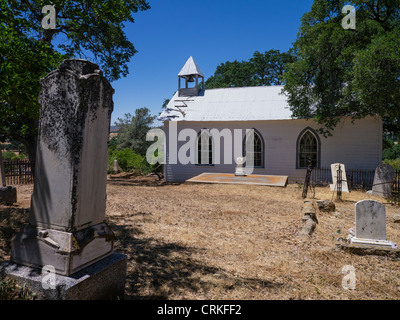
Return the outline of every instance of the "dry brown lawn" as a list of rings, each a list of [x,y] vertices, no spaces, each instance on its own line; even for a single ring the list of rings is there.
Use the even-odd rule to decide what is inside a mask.
[[[303,204],[302,191],[296,184],[281,188],[241,185],[207,184],[168,184],[151,177],[133,177],[129,179],[110,179],[107,186],[107,220],[116,235],[115,250],[129,256],[125,299],[231,299],[256,300],[279,299],[352,299],[400,299],[400,259],[384,256],[361,256],[342,251],[334,246],[339,237],[347,238],[349,228],[354,228],[354,202],[364,199],[386,200],[360,192],[344,193],[342,202],[336,202],[336,213],[318,213],[319,222],[314,233],[309,239],[299,238],[298,233],[302,227],[301,210]],[[15,208],[0,208],[0,260],[8,259],[10,238],[26,219],[32,187],[19,186],[18,190],[19,202]],[[387,239],[400,245],[400,225],[393,222],[393,216],[400,210],[387,203]],[[346,265],[354,266],[356,273],[356,290],[342,289],[342,268]],[[316,188],[314,199],[335,199],[328,188]]]

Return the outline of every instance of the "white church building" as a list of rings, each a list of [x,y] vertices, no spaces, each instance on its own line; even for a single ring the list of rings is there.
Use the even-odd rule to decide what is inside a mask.
[[[164,176],[167,181],[185,181],[203,173],[234,173],[238,155],[246,158],[245,166],[251,167],[253,174],[262,175],[277,175],[288,176],[289,182],[303,182],[306,173],[307,159],[311,159],[315,168],[329,167],[333,163],[343,163],[347,169],[375,169],[382,161],[382,118],[375,116],[369,116],[352,123],[350,119],[343,118],[329,137],[325,137],[317,132],[319,125],[312,120],[293,118],[286,97],[282,92],[283,86],[240,87],[202,90],[199,86],[200,79],[204,84],[204,75],[191,56],[178,75],[179,88],[159,117],[164,124],[165,142]],[[182,79],[185,87],[181,87]]]

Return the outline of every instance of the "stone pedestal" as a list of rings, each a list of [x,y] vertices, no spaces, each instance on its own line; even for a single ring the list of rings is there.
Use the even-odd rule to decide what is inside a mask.
[[[16,280],[18,284],[27,286],[35,295],[35,298],[39,300],[99,300],[120,299],[124,299],[125,279],[127,263],[127,259],[125,255],[115,253],[69,276],[64,276],[56,274],[52,276],[47,273],[42,274],[42,270],[9,262],[6,262],[0,265],[0,273]]]
[[[68,276],[113,253],[113,233],[105,223],[106,189],[108,158],[108,144],[111,115],[113,108],[112,96],[114,91],[110,84],[103,76],[97,65],[85,60],[65,60],[58,68],[41,80],[42,90],[39,99],[41,107],[34,187],[31,203],[29,222],[12,241],[11,262],[35,268],[51,265],[55,268],[57,274]]]
[[[45,229],[28,224],[14,237],[11,250],[11,259],[13,262],[37,268],[46,265],[50,265],[55,268],[56,273],[63,275],[70,275],[103,258],[112,253],[113,249],[113,233],[104,222],[102,223],[79,231],[69,232],[61,231],[49,228]]]

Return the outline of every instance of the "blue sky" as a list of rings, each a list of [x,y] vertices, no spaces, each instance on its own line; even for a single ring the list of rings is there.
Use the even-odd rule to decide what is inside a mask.
[[[301,16],[310,10],[313,0],[281,0],[277,1],[261,0],[244,1],[228,0],[148,0],[151,9],[134,15],[135,23],[126,25],[125,30],[128,38],[139,52],[131,59],[128,76],[112,83],[115,90],[112,124],[126,113],[134,114],[137,108],[148,107],[153,115],[158,115],[164,99],[171,98],[178,86],[177,75],[189,57],[193,57],[205,75],[205,79],[213,75],[218,65],[223,62],[236,60],[240,61],[250,59],[255,51],[263,52],[272,49],[287,51],[296,39]]]

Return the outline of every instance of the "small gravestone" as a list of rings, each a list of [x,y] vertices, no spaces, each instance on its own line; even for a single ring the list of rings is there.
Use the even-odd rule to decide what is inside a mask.
[[[372,246],[392,247],[394,244],[386,239],[386,215],[385,206],[380,202],[373,200],[363,200],[356,203],[355,207],[355,236],[350,238],[350,243],[353,244]]]
[[[330,191],[338,191],[337,184],[338,179],[337,174],[340,165],[341,172],[341,176],[340,178],[342,187],[341,190],[343,192],[349,192],[346,176],[345,167],[345,165],[340,163],[333,163],[335,164],[331,164],[332,182],[332,184],[330,184]]]
[[[13,186],[6,186],[6,183],[4,166],[1,149],[0,151],[0,204],[5,205],[11,205],[17,202],[17,191],[15,187]]]
[[[394,180],[395,172],[394,168],[389,165],[386,164],[382,164],[376,168],[373,185],[372,191],[372,195],[379,196],[387,198],[391,196],[391,193]]]
[[[119,167],[117,158],[115,158],[113,162],[113,171],[114,173],[118,173],[120,172],[120,168]]]
[[[246,176],[246,173],[244,171],[244,167],[243,167],[245,160],[243,157],[238,157],[236,160],[236,164],[237,164],[235,172],[235,176]]]
[[[42,287],[34,275],[45,267],[50,267],[57,276],[55,280],[58,284],[50,295],[44,287],[40,294],[57,299],[70,299],[77,298],[77,293],[86,299],[110,298],[123,295],[126,269],[126,256],[114,253],[114,234],[105,221],[107,168],[108,162],[108,139],[113,102],[112,97],[114,90],[97,65],[85,60],[72,59],[65,61],[54,71],[41,80],[42,88],[39,99],[41,106],[34,186],[31,202],[29,221],[12,240],[10,265],[6,266],[10,276],[38,290]],[[29,270],[21,274],[17,270]]]

